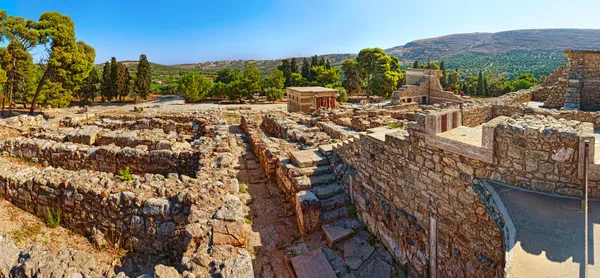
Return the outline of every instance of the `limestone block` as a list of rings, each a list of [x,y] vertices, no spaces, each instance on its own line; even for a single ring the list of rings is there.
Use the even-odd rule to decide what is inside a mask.
[[[315,231],[320,227],[321,223],[321,207],[320,202],[316,195],[310,191],[301,191],[296,194],[296,204],[295,208],[297,221],[300,232],[305,235]]]

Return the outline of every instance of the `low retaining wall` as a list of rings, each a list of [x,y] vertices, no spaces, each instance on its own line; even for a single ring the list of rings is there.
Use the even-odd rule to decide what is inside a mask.
[[[0,163],[0,191],[5,199],[17,206],[46,220],[50,210],[60,211],[61,217],[60,224],[72,230],[92,238],[97,245],[106,242],[116,243],[127,250],[140,250],[154,254],[173,250],[182,253],[184,245],[184,235],[177,231],[185,228],[190,210],[190,198],[186,197],[189,192],[183,189],[178,193],[175,187],[178,181],[152,175],[132,181],[120,181],[111,174],[88,171],[72,171],[50,168],[42,170],[30,167],[16,166],[1,158]],[[164,192],[174,195],[155,196],[153,192],[162,187],[168,188]]]
[[[129,166],[131,173],[142,174],[148,173],[161,174],[175,173],[193,176],[198,168],[199,153],[190,150],[186,151],[180,151],[160,150],[148,151],[137,148],[121,148],[114,145],[95,147],[71,143],[61,143],[44,139],[10,138],[0,142],[0,151],[5,152],[13,156],[47,165],[73,170],[87,169],[117,174]]]
[[[250,117],[242,116],[240,126],[248,137],[253,150],[266,174],[270,178],[274,178],[280,154],[276,147],[278,142],[274,142],[263,133],[255,122]]]

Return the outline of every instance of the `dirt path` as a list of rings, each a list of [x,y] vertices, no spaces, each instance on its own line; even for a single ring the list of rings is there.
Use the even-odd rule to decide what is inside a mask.
[[[253,197],[253,201],[249,204],[249,217],[252,224],[252,231],[250,237],[250,247],[254,249],[253,266],[256,277],[290,277],[284,263],[285,248],[300,237],[294,216],[292,214],[292,208],[284,199],[276,184],[269,181],[258,161],[253,153],[245,135],[238,126],[231,126],[230,130],[236,138],[232,148],[237,158],[234,165],[239,171],[237,177],[240,183],[246,185],[248,193]]]

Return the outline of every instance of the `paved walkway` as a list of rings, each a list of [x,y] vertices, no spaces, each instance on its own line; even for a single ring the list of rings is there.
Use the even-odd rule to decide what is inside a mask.
[[[501,198],[516,229],[515,244],[512,248],[513,254],[513,263],[509,272],[512,277],[583,277],[584,271],[583,261],[584,255],[584,213],[577,211],[581,201],[577,199],[528,191],[494,182],[488,182]],[[600,277],[600,200],[590,200],[589,231],[589,277]]]

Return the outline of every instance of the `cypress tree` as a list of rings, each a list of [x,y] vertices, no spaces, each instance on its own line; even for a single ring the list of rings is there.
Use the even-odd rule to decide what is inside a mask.
[[[329,60],[327,60],[326,63],[325,67],[327,68],[325,69],[331,69],[331,66]]]
[[[488,79],[484,77],[483,82],[484,80],[484,94],[485,96],[489,96],[487,80]]]
[[[105,62],[103,70],[101,88],[100,95],[101,93],[102,102],[104,102],[109,99],[110,85],[110,66],[109,62]]]
[[[137,67],[137,72],[135,81],[135,85],[134,89],[137,96],[147,99],[150,93],[151,75],[151,67],[149,63],[145,54],[141,54]]]
[[[417,69],[421,66],[419,66],[419,61],[417,60],[415,60],[414,64],[413,62],[413,67],[411,68],[415,69]]]
[[[111,58],[110,67],[110,74],[109,91],[109,95],[108,99],[110,102],[113,98],[117,98],[119,93],[119,88],[118,79],[119,71],[115,56]]]
[[[284,83],[285,87],[287,87],[291,86],[292,81],[291,78],[292,71],[291,70],[291,65],[288,59],[283,59],[282,62],[282,64],[278,66],[278,69],[282,71],[285,78],[285,82]]]
[[[448,80],[447,73],[445,67],[445,62],[442,60],[440,64],[440,69],[442,72],[442,76],[440,81],[441,85],[444,90],[447,88],[448,84]]]
[[[290,73],[291,71],[290,75],[291,77],[291,73],[298,73],[298,66],[296,60],[296,58],[292,58],[290,64]]]
[[[482,71],[480,71],[479,74],[477,82],[477,87],[476,94],[482,96],[485,94],[485,91],[483,78]]]
[[[308,59],[305,57],[303,60],[301,68],[301,73],[302,77],[308,79],[310,74],[310,65]]]
[[[319,66],[325,66],[326,65],[324,57],[321,57],[321,58],[319,62]]]
[[[308,81],[312,81],[311,82],[316,80],[316,74],[313,70],[312,68],[315,66],[318,66],[319,64],[318,56],[316,55],[312,57],[310,67],[310,71],[308,79]]]

